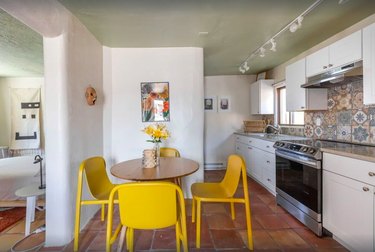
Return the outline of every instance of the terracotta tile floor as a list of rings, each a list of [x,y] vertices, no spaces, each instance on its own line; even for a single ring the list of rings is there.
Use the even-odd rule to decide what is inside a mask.
[[[348,251],[330,237],[319,238],[293,217],[276,204],[275,197],[249,177],[249,186],[254,246],[254,251]],[[236,220],[231,220],[229,205],[212,203],[203,205],[201,240],[201,249],[195,249],[195,225],[191,223],[191,200],[186,201],[188,219],[187,223],[189,244],[190,251],[247,251],[246,225],[244,213],[244,208],[241,203],[236,205]],[[159,230],[143,230],[135,232],[135,251],[175,251],[175,232],[173,227]],[[95,216],[80,234],[80,251],[105,251],[105,231],[106,225],[100,221],[100,211]],[[23,236],[24,220],[0,234],[0,251],[6,251],[8,247]],[[218,181],[224,176],[224,171],[205,171],[205,181]],[[73,241],[68,246],[53,248],[43,248],[38,251],[72,251]],[[39,222],[45,215],[41,211],[36,215]],[[116,251],[117,241],[112,247],[112,251]],[[33,227],[39,226],[41,222],[33,225]],[[242,194],[239,189],[238,194]]]

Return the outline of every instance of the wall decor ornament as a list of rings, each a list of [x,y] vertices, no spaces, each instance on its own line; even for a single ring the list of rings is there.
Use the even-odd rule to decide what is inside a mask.
[[[91,87],[87,87],[85,94],[85,95],[87,102],[88,105],[91,106],[95,105],[95,103],[97,99],[97,95],[96,91],[93,87],[89,86]]]
[[[215,96],[208,96],[204,98],[204,108],[205,112],[217,112],[217,97]]]
[[[169,82],[141,82],[141,99],[142,121],[145,122],[159,122],[170,121],[170,114],[169,91]]]

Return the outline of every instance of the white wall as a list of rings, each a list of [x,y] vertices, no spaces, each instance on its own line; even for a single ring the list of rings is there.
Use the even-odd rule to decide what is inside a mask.
[[[226,167],[226,160],[229,154],[234,153],[234,143],[233,132],[243,129],[243,121],[250,119],[260,119],[259,116],[254,116],[250,115],[250,84],[256,81],[256,75],[235,75],[231,76],[211,76],[205,77],[205,97],[215,96],[218,101],[221,96],[230,97],[230,111],[224,112],[205,112],[205,120],[204,147],[205,151],[204,155],[205,169],[220,168],[220,162]]]
[[[203,180],[203,122],[204,118],[203,111],[203,48],[104,48],[104,93],[106,97],[104,111],[105,122],[104,127],[105,151],[106,159],[114,163],[140,157],[143,149],[151,147],[151,143],[146,142],[149,138],[141,130],[148,124],[142,123],[141,110],[140,83],[152,81],[169,81],[170,111],[170,122],[165,122],[172,136],[162,145],[178,148],[183,157],[189,158],[198,161],[200,165],[200,170],[185,179],[184,193],[190,193],[190,183]]]
[[[44,94],[44,78],[35,78],[37,77],[29,78],[10,78],[0,77],[0,130],[0,146],[9,146],[10,140],[11,125],[10,110],[11,110],[10,106],[10,88],[41,88],[41,109],[40,113],[41,131],[41,143],[42,149],[44,145],[43,140],[44,140],[43,123],[44,99],[43,92]]]
[[[16,0],[4,0],[0,2],[0,7],[38,32],[44,37],[45,94],[46,102],[45,119],[46,159],[46,181],[47,185],[46,196],[46,246],[59,246],[70,242],[73,237],[74,217],[78,167],[81,161],[90,156],[103,155],[103,92],[102,88],[103,76],[102,46],[88,30],[68,11],[57,1],[53,0],[49,1],[39,0],[30,1]],[[91,107],[86,104],[84,93],[87,86],[90,85],[96,89],[99,97],[96,105]],[[98,208],[97,206],[89,207],[83,207],[81,226],[85,225]]]

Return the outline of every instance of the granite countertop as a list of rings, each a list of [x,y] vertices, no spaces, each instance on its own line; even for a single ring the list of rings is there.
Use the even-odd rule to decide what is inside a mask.
[[[333,143],[332,146],[325,146],[324,148],[320,148],[322,152],[334,154],[347,157],[352,158],[358,159],[375,163],[375,146],[367,146],[355,144],[347,143]]]
[[[234,134],[243,135],[243,136],[247,136],[264,140],[274,142],[282,140],[295,140],[306,139],[308,138],[297,136],[288,135],[282,134],[278,134],[260,133],[246,133],[242,131],[237,131],[239,132],[234,132]]]

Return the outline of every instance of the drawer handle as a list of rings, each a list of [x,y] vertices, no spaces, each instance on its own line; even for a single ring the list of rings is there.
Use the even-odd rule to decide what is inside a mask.
[[[239,150],[239,147],[237,147],[237,150]]]
[[[269,148],[271,147],[267,145],[266,147]]]
[[[249,143],[252,143],[251,139],[250,141],[249,139]]]
[[[332,67],[333,65],[334,64],[329,64],[328,67]]]
[[[272,180],[268,178],[267,181],[271,182],[270,181]]]
[[[375,173],[373,172],[369,172],[368,175],[372,177],[375,176]]]
[[[251,150],[252,148],[253,147],[249,147],[247,148]]]
[[[266,162],[269,163],[271,162],[267,160]]]
[[[301,109],[305,109],[305,107],[303,106],[301,106]]]
[[[363,187],[363,189],[362,187],[363,191],[367,192],[368,190],[369,192],[369,188],[367,187]]]

